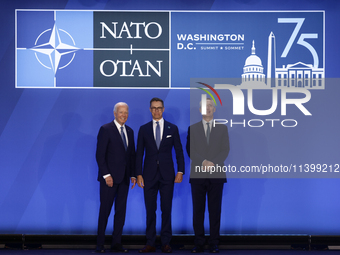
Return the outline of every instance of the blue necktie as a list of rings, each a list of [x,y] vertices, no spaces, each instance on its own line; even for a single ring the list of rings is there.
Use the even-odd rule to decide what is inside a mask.
[[[125,150],[127,150],[127,144],[125,135],[123,130],[123,126],[121,126],[121,135],[123,142]]]
[[[209,122],[207,122],[207,127],[206,134],[207,144],[209,144],[210,133],[210,129]]]
[[[159,149],[160,143],[160,126],[158,121],[155,123],[157,124],[156,129],[156,144],[158,149]]]

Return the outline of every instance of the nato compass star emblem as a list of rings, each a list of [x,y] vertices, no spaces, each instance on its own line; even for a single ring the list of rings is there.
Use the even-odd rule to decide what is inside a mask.
[[[69,33],[62,29],[57,28],[55,23],[53,29],[47,29],[38,36],[35,42],[35,46],[29,49],[35,51],[35,55],[40,64],[49,69],[53,70],[55,76],[58,69],[62,69],[68,66],[73,60],[75,56],[76,51],[80,50],[80,48],[75,47],[75,41]],[[52,30],[48,42],[40,43],[42,37],[44,37],[45,33],[49,33]],[[69,44],[63,42],[61,38],[61,33],[69,38],[73,45]],[[49,64],[46,60],[44,61],[39,58],[38,54],[42,54],[47,56],[49,60]],[[68,62],[60,67],[62,57],[66,56],[67,55],[70,57],[64,62]]]

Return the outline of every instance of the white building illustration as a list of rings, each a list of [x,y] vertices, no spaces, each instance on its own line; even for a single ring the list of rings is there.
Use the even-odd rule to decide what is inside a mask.
[[[291,87],[289,88],[296,87],[310,89],[325,89],[325,85],[324,72],[323,68],[315,68],[310,64],[306,64],[299,62],[294,64],[290,64],[281,68],[276,68],[276,87],[280,88],[283,87]]]

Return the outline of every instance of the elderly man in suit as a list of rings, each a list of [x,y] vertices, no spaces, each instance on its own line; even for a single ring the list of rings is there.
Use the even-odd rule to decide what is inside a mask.
[[[216,109],[213,101],[209,97],[206,101],[206,114],[202,116],[202,120],[197,123],[190,126],[188,130],[186,149],[188,154],[192,161],[191,166],[190,180],[191,186],[193,206],[193,224],[195,236],[195,246],[191,252],[196,253],[203,252],[205,243],[204,220],[206,197],[208,198],[208,205],[210,229],[210,236],[209,240],[210,252],[216,253],[220,251],[218,248],[220,233],[220,222],[223,187],[226,180],[226,173],[216,171],[219,165],[221,170],[229,153],[229,139],[227,125],[215,124],[213,116]]]
[[[162,216],[161,236],[162,252],[167,253],[172,253],[170,242],[172,236],[171,219],[172,202],[173,196],[174,183],[178,183],[182,182],[184,171],[184,158],[182,146],[177,126],[168,122],[163,119],[164,105],[163,100],[154,97],[150,102],[150,111],[154,120],[140,127],[137,140],[136,169],[137,181],[138,185],[144,189],[144,197],[147,217],[146,221],[146,234],[147,242],[144,248],[139,251],[140,253],[156,252],[155,244],[156,238],[156,219],[157,197],[159,191],[160,197]],[[177,164],[177,174],[175,175],[174,165],[172,157],[172,149],[175,149]],[[144,165],[142,160],[145,152]]]
[[[128,118],[128,104],[121,102],[115,105],[113,113],[115,117],[113,121],[102,126],[99,131],[97,138],[97,143],[96,158],[99,170],[98,175],[98,180],[100,183],[100,207],[98,223],[97,244],[96,252],[104,252],[105,232],[109,215],[110,215],[113,204],[115,202],[114,231],[113,229],[111,251],[118,252],[128,252],[128,250],[124,249],[121,243],[121,239],[123,228],[125,221],[127,199],[130,177],[134,187],[136,183],[135,173],[135,147],[133,130],[125,124]]]

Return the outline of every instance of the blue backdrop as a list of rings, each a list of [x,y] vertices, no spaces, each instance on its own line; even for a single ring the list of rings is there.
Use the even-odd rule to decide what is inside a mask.
[[[281,165],[326,164],[328,169],[339,164],[339,149],[340,139],[338,133],[340,123],[338,111],[340,105],[338,98],[340,91],[336,81],[339,77],[340,39],[338,28],[340,21],[340,3],[336,1],[303,0],[299,1],[247,0],[224,1],[220,0],[185,1],[181,0],[155,1],[66,0],[53,2],[36,0],[13,0],[0,2],[1,25],[0,30],[0,179],[0,234],[96,234],[99,200],[99,185],[97,181],[97,167],[95,159],[96,137],[100,126],[113,120],[112,108],[116,102],[123,101],[129,104],[130,112],[127,124],[134,129],[136,137],[140,126],[150,120],[149,101],[154,95],[165,100],[165,119],[178,125],[183,146],[186,142],[187,129],[190,123],[190,116],[198,121],[200,117],[199,113],[193,114],[193,107],[190,103],[190,78],[223,78],[223,68],[219,65],[208,71],[220,54],[206,56],[209,62],[204,65],[189,59],[195,58],[189,52],[173,56],[171,64],[171,88],[147,89],[68,89],[16,88],[16,38],[15,9],[83,10],[126,10],[203,11],[210,19],[218,16],[214,11],[274,11],[311,10],[324,11],[325,23],[324,53],[321,45],[320,67],[325,68],[325,77],[330,80],[325,90],[311,91],[312,99],[305,105],[313,116],[305,116],[295,107],[287,108],[287,116],[280,115],[280,108],[269,118],[282,119],[297,119],[299,125],[293,128],[273,127],[268,126],[257,128],[234,126],[229,128],[231,150],[226,163],[238,167],[264,164]],[[308,173],[297,178],[249,178],[229,178],[224,190],[221,227],[221,234],[288,234],[339,235],[340,191],[339,180],[336,174],[329,177],[321,173],[314,179]],[[190,188],[187,173],[182,183],[175,185],[173,208],[173,234],[192,234],[192,212]],[[142,189],[137,187],[129,192],[124,234],[145,234],[145,212]],[[263,119],[246,111],[245,117],[232,117],[232,101],[227,91],[219,91],[227,110],[217,107],[217,118],[238,120]],[[251,54],[251,38],[247,38],[242,57],[233,61],[229,54],[230,78],[241,77],[244,60]],[[174,27],[195,33],[191,22],[195,12],[187,16],[188,22],[184,25],[173,23]],[[270,93],[253,101],[265,109],[270,108]],[[256,45],[265,67],[267,50]],[[176,52],[176,34],[171,37],[172,52]],[[178,12],[173,18],[183,22],[187,18]],[[252,30],[248,22],[239,26]],[[190,161],[186,154],[186,169],[189,169]],[[241,64],[239,70],[234,69],[233,63]],[[160,213],[158,213],[157,227],[160,228]],[[107,232],[112,232],[112,224],[108,224]],[[78,81],[70,75],[69,80]],[[313,33],[311,24],[308,33]],[[263,34],[268,37],[267,29]]]

